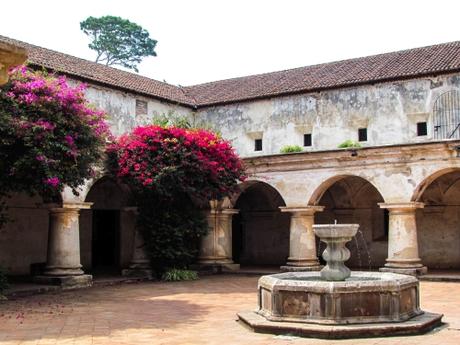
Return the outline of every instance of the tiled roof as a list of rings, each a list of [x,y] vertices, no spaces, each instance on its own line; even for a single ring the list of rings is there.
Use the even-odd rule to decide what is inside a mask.
[[[0,35],[0,40],[20,46],[28,50],[30,63],[83,79],[169,101],[194,107],[199,107],[306,92],[310,92],[380,82],[460,71],[460,41],[401,51],[316,65],[281,71],[212,82],[182,88],[128,72],[15,40]]]
[[[413,49],[316,65],[275,72],[230,79],[196,85],[184,88],[186,92],[195,99],[200,106],[235,102],[245,100],[256,99],[303,92],[310,92],[378,82],[417,77],[452,72],[460,70],[460,41]]]
[[[33,65],[43,66],[57,72],[61,72],[68,75],[113,87],[131,91],[164,100],[189,106],[193,106],[193,102],[188,98],[180,87],[175,86],[139,75],[103,65],[69,55],[19,41],[2,36],[0,36],[0,41],[10,43],[25,48],[28,53],[28,62]]]

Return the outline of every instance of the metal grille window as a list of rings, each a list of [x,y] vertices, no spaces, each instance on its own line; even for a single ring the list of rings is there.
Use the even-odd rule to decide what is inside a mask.
[[[441,94],[435,102],[433,109],[434,139],[460,139],[460,92],[456,90]]]

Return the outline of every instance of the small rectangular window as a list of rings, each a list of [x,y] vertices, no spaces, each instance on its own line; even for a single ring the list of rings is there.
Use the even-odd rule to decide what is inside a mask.
[[[254,148],[255,146],[254,150],[257,151],[262,151],[262,139],[255,139],[255,144]]]
[[[312,146],[312,135],[310,134],[304,134],[304,144],[303,146],[305,147]]]
[[[147,102],[142,100],[136,99],[136,105],[135,114],[138,116],[143,115],[147,115],[148,111],[148,104]]]
[[[365,141],[367,141],[367,128],[359,128],[358,131],[358,139],[360,142]]]
[[[420,122],[418,123],[417,124],[417,136],[426,136],[427,134],[427,123],[425,122]]]

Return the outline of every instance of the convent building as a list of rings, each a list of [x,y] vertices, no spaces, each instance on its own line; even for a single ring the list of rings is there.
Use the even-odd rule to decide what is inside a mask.
[[[455,42],[269,73],[180,87],[1,36],[0,41],[27,50],[29,65],[66,75],[72,82],[88,83],[86,97],[94,104],[108,113],[111,131],[118,136],[163,114],[173,113],[187,117],[193,124],[206,124],[219,131],[244,159],[250,178],[240,186],[240,192],[221,202],[211,202],[207,211],[211,230],[202,243],[198,264],[233,269],[243,266],[276,266],[288,270],[315,270],[319,268],[318,254],[324,248],[314,236],[311,225],[325,223],[359,223],[361,232],[350,244],[352,255],[348,266],[377,269],[420,275],[431,269],[460,269],[460,42]],[[129,191],[106,175],[83,185],[79,197],[65,189],[58,205],[45,204],[39,197],[16,195],[8,201],[10,217],[14,220],[0,230],[0,265],[11,275],[42,274],[70,284],[85,272],[96,275],[101,271],[127,274],[148,269],[148,262],[142,250],[142,240],[135,230],[136,209],[130,204]],[[303,152],[283,154],[279,151],[286,145],[300,145]],[[358,142],[360,147],[337,148],[347,140]]]

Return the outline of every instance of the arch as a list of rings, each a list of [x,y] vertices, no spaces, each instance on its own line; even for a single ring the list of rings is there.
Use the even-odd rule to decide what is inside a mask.
[[[116,179],[108,175],[105,175],[101,177],[92,181],[88,188],[84,198],[84,202],[93,202],[97,203],[102,201],[106,203],[115,204],[113,203],[119,202],[119,205],[105,206],[105,208],[119,208],[128,206],[129,200],[131,197],[131,190],[127,185],[119,183]],[[95,191],[104,189],[107,190],[111,188],[111,192],[120,195],[114,195],[104,196],[104,200],[97,200],[98,196],[95,195]],[[93,204],[93,208],[97,208],[99,206]],[[119,200],[115,200],[117,196]]]
[[[445,168],[437,171],[424,178],[416,187],[410,200],[416,202],[420,201],[423,194],[428,187],[437,179],[442,176],[453,172],[460,171],[460,168],[454,167],[448,167],[450,168]]]
[[[289,253],[289,234],[290,214],[281,212],[280,207],[287,205],[279,192],[271,185],[265,182],[252,180],[242,185],[238,196],[234,201],[235,208],[239,209],[239,213],[234,215],[232,227],[232,237],[233,257],[234,261],[243,265],[275,265],[277,266],[285,264]]]
[[[438,96],[433,105],[432,118],[434,131],[433,135],[434,139],[443,139],[460,138],[460,91],[453,89],[442,93]]]
[[[414,200],[422,202],[425,207],[416,211],[416,219],[421,261],[430,268],[439,269],[456,269],[460,268],[460,231],[458,224],[460,217],[460,169],[454,169],[449,168],[442,169],[428,176],[422,181],[414,194]]]
[[[364,177],[352,174],[342,174],[340,175],[336,175],[329,178],[322,182],[319,186],[315,188],[308,201],[308,205],[314,206],[318,206],[321,199],[326,191],[332,186],[339,181],[349,177],[354,177],[359,178],[365,181],[374,187],[379,193],[385,202],[383,195],[379,189],[374,184]]]
[[[285,200],[283,196],[281,191],[275,186],[274,185],[260,179],[258,179],[252,178],[254,179],[249,179],[243,182],[238,185],[238,191],[231,196],[226,200],[225,204],[229,206],[232,205],[233,207],[236,205],[237,201],[243,193],[251,187],[259,183],[265,185],[269,188],[276,192],[281,198],[283,201],[284,206],[286,205]]]
[[[375,268],[383,265],[387,256],[388,240],[388,213],[377,204],[384,202],[384,198],[377,188],[365,178],[350,174],[334,176],[321,183],[310,198],[310,205],[324,206],[324,211],[315,213],[314,217],[317,224],[344,223],[356,223],[360,225],[358,233],[348,245],[351,251],[351,257],[348,264],[361,269]],[[324,248],[319,242],[317,245],[319,249]]]
[[[111,176],[105,175],[100,178],[89,181],[84,194],[84,202],[92,202],[91,210],[80,210],[81,260],[84,267],[95,275],[108,273],[118,274],[122,268],[128,266],[131,259],[134,238],[135,220],[130,209],[132,193],[128,186],[121,184]]]

